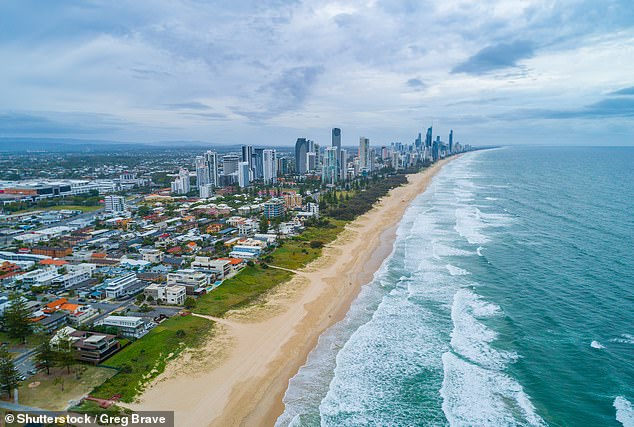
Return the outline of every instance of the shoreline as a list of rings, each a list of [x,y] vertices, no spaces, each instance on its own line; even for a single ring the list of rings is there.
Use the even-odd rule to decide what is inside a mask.
[[[217,319],[216,328],[221,332],[187,357],[182,357],[171,363],[163,374],[147,388],[136,404],[125,405],[134,410],[174,410],[178,425],[206,426],[248,425],[273,425],[284,409],[282,399],[290,380],[303,365],[323,332],[331,326],[344,318],[363,286],[371,281],[386,257],[392,252],[398,224],[413,199],[426,190],[433,177],[453,157],[440,161],[421,172],[409,175],[407,184],[393,189],[369,211],[348,224],[335,241],[325,246],[321,256],[296,273],[291,280],[278,286],[261,308],[250,308],[228,313],[227,318]],[[197,358],[193,372],[188,372],[187,365]],[[217,358],[221,353],[220,360],[205,360],[205,356],[212,354]]]

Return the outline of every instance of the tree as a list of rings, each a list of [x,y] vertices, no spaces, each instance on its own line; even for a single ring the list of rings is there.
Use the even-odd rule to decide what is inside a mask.
[[[195,308],[196,304],[196,300],[195,299],[191,297],[187,297],[184,302],[184,307],[191,310],[191,309]]]
[[[154,302],[154,299],[152,295],[148,295],[146,300],[147,300],[148,303],[150,303]]]
[[[54,366],[56,359],[56,352],[52,347],[48,339],[44,339],[44,341],[36,348],[36,352],[34,358],[38,366],[45,367],[48,375],[50,375],[50,368]]]
[[[262,216],[259,223],[259,232],[264,234],[268,232],[269,225],[268,218],[264,215],[262,215]]]
[[[61,376],[60,377],[56,377],[53,381],[53,384],[57,385],[60,384],[61,386],[61,390],[63,393],[64,389],[65,378]]]
[[[146,295],[142,293],[141,293],[137,295],[136,298],[137,305],[141,304],[142,303],[146,300]]]
[[[70,375],[70,368],[77,363],[74,350],[72,346],[72,341],[66,336],[61,336],[58,342],[58,347],[55,358],[57,363],[60,367],[65,367]]]
[[[33,333],[33,323],[30,319],[30,312],[27,307],[24,299],[20,293],[12,293],[9,297],[9,306],[5,310],[4,316],[5,326],[9,335],[14,338],[19,338],[24,343],[26,343],[26,338]]]
[[[0,385],[3,391],[7,392],[11,398],[13,390],[19,385],[20,379],[20,373],[15,366],[12,355],[8,351],[6,348],[0,348]]]

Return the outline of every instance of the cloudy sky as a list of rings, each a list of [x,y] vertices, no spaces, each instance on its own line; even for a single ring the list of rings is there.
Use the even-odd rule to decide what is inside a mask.
[[[84,1],[6,0],[0,4],[0,136],[82,138],[139,142],[197,140],[216,144],[249,142],[258,145],[291,145],[299,135],[328,143],[331,126],[342,127],[344,144],[354,145],[362,134],[374,143],[409,142],[431,123],[444,140],[451,127],[460,141],[475,144],[634,144],[634,8],[631,0],[354,0],[347,1],[221,0]]]

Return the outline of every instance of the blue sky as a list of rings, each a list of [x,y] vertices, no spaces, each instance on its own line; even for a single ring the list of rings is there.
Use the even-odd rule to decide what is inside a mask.
[[[373,143],[410,142],[431,123],[444,140],[451,127],[459,141],[475,144],[551,144],[634,145],[634,9],[630,0],[480,0],[436,1],[414,0],[286,1],[282,0],[238,1],[91,1],[5,0],[0,6],[0,136],[79,138],[144,142],[175,140],[194,140],[220,144],[290,145],[302,135],[328,144],[331,126],[342,127],[344,144],[356,144],[360,135],[369,137]]]

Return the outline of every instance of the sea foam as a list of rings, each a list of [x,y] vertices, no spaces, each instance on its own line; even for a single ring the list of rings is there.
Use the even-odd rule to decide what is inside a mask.
[[[631,403],[631,402],[622,396],[617,396],[614,401],[613,405],[616,410],[616,420],[621,423],[625,427],[634,427],[634,408]]]

